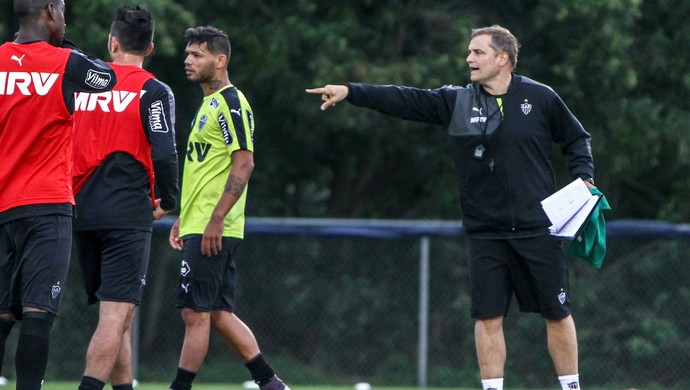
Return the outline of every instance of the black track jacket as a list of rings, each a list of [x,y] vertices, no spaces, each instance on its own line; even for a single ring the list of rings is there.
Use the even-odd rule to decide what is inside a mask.
[[[521,238],[547,234],[550,223],[539,202],[555,191],[555,180],[550,158],[553,144],[557,143],[564,154],[569,157],[569,169],[573,178],[593,178],[594,170],[589,135],[560,98],[550,87],[514,73],[507,94],[499,96],[488,95],[477,83],[470,84],[465,87],[447,86],[433,90],[394,86],[380,86],[352,83],[348,83],[349,93],[347,99],[353,105],[372,109],[393,117],[442,125],[448,128],[457,170],[464,227],[471,238]]]

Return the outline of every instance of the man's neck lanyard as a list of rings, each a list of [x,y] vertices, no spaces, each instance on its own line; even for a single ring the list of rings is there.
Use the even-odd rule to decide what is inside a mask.
[[[493,155],[495,150],[495,147],[498,141],[498,135],[496,135],[496,140],[492,146],[488,141],[487,135],[488,125],[490,121],[496,114],[501,113],[501,122],[503,118],[503,105],[502,98],[498,97],[496,100],[498,107],[496,110],[488,115],[486,121],[483,122],[479,121],[478,124],[480,127],[482,135],[482,140],[483,144],[476,146],[474,150],[473,157],[478,160],[483,160],[485,156],[486,150],[485,144],[486,144],[491,154],[491,158],[489,162],[489,167],[491,172],[494,172],[495,163]],[[488,109],[488,103],[487,105],[487,111]]]

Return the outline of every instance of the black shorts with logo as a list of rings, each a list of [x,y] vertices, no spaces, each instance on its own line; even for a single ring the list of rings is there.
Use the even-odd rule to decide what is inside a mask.
[[[508,311],[513,294],[516,296],[520,310],[524,312],[539,312],[545,319],[558,320],[566,317],[571,313],[567,261],[561,240],[548,234],[536,237],[516,239],[469,239],[469,263],[471,294],[471,316],[477,319],[486,319],[506,315]]]
[[[38,308],[54,315],[58,313],[65,286],[69,267],[72,243],[72,217],[63,215],[43,215],[16,219],[0,224],[0,313],[11,312],[20,320],[22,307]]]
[[[236,270],[233,256],[242,239],[229,237],[222,237],[222,250],[215,256],[205,256],[201,254],[201,248],[202,234],[185,235],[183,239],[184,245],[177,308],[191,308],[201,311],[212,311],[223,310],[231,312],[235,312],[235,282]]]
[[[138,305],[141,301],[149,262],[151,239],[151,232],[138,230],[124,229],[103,229],[101,230],[80,230],[74,232],[75,246],[78,256],[87,296],[88,304],[93,304],[99,301],[130,302]]]

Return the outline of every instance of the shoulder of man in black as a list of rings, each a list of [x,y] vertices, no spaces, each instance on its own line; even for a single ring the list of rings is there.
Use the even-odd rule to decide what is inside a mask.
[[[558,96],[554,89],[548,85],[543,83],[521,75],[514,75],[514,79],[515,78],[511,84],[511,91],[513,87],[518,88],[529,88],[545,97],[556,97]]]
[[[63,80],[63,97],[70,113],[74,111],[74,96],[75,92],[88,92],[92,93],[109,91],[113,89],[117,82],[117,78],[113,69],[105,62],[89,55],[75,48],[71,48],[71,52],[68,59]]]
[[[591,136],[571,111],[566,104],[554,89],[547,85],[522,76],[522,86],[532,89],[534,96],[540,97],[545,105],[549,122],[551,126],[551,132],[553,141],[560,145],[563,154],[569,156],[569,167],[572,177],[594,177],[594,167],[590,142]]]
[[[142,89],[146,91],[140,102],[140,113],[142,122],[151,147],[151,155],[154,166],[157,190],[161,200],[161,207],[166,210],[170,210],[174,208],[179,197],[178,158],[175,137],[175,97],[169,86],[156,78],[152,78],[145,83]]]
[[[67,87],[72,89],[76,92],[102,92],[111,90],[117,84],[117,78],[113,69],[107,63],[102,60],[89,55],[77,49],[72,49],[66,66],[64,79]]]

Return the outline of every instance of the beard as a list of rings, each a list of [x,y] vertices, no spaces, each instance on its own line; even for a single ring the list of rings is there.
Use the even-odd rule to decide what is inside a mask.
[[[188,79],[191,81],[195,81],[201,83],[207,83],[213,81],[215,78],[215,68],[211,63],[210,65],[199,69],[196,73],[189,76]]]

